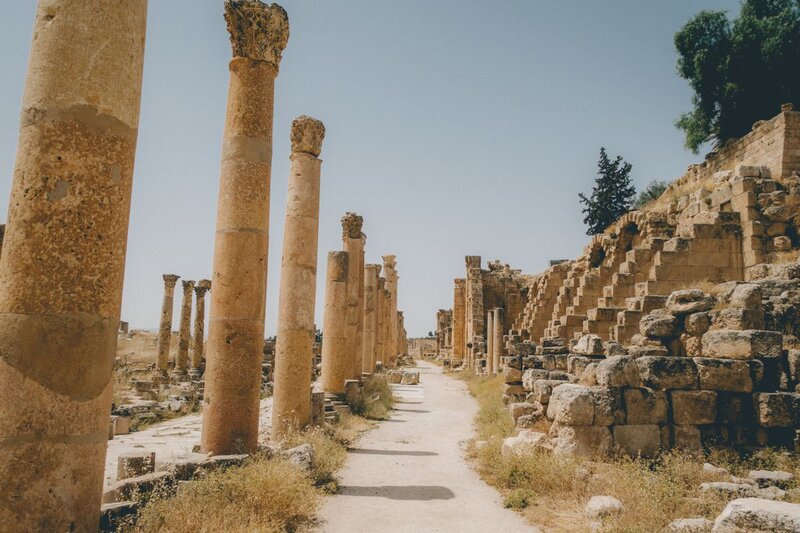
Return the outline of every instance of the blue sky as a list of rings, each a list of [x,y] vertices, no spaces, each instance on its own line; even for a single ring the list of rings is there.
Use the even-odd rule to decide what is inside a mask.
[[[464,255],[498,258],[529,273],[543,270],[548,259],[576,257],[586,243],[577,194],[591,188],[600,146],[631,161],[636,185],[641,188],[654,178],[675,179],[701,157],[684,150],[682,134],[672,124],[679,114],[689,108],[691,93],[685,81],[677,77],[672,37],[682,24],[701,9],[739,10],[737,0],[494,1],[450,0],[284,0],[292,31],[276,84],[269,277],[266,332],[275,332],[288,165],[290,124],[294,117],[304,113],[323,120],[327,130],[323,153],[317,320],[321,326],[326,252],[341,247],[340,217],[348,210],[364,215],[368,263],[389,252],[398,256],[399,302],[412,337],[435,329],[435,310],[452,306],[452,278],[464,276]],[[157,328],[162,294],[161,273],[175,273],[192,280],[210,276],[230,47],[222,14],[222,0],[150,0],[145,71],[122,314],[135,328]],[[0,221],[5,219],[16,147],[20,106],[36,1],[0,2],[0,68]]]

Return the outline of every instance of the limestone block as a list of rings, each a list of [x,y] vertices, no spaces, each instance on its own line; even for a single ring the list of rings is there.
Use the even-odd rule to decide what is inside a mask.
[[[716,313],[713,320],[715,329],[730,330],[743,330],[764,329],[764,314],[762,310],[754,310],[739,308],[725,308]]]
[[[647,387],[658,390],[681,389],[694,389],[698,388],[697,370],[693,360],[689,358],[644,356],[636,360],[643,384]]]
[[[154,472],[155,468],[155,452],[130,452],[119,455],[117,463],[117,479],[120,480],[140,476]]]
[[[641,379],[638,366],[632,356],[621,355],[610,357],[599,362],[595,370],[595,374],[598,385],[608,387],[641,387]]]
[[[682,345],[685,356],[690,357],[702,357],[702,337],[682,334],[680,338],[680,342]]]
[[[138,501],[143,498],[145,499],[153,492],[157,490],[163,490],[167,492],[174,492],[175,482],[174,476],[169,472],[155,472],[146,475],[120,480],[111,485],[104,493],[102,499],[103,504],[134,500]]]
[[[514,454],[522,454],[537,450],[544,451],[552,451],[552,445],[549,438],[546,434],[529,430],[520,430],[517,436],[507,438],[503,440],[501,451],[502,455],[506,456]]]
[[[523,372],[523,376],[522,383],[525,390],[529,391],[533,391],[535,382],[541,379],[548,379],[549,375],[549,371],[542,369],[528,369]]]
[[[761,177],[761,167],[753,165],[738,164],[735,168],[735,176],[743,178],[757,178]]]
[[[667,526],[667,531],[674,533],[706,533],[711,532],[714,523],[709,520],[704,518],[687,518],[674,520]]]
[[[678,425],[690,425],[713,424],[716,418],[716,402],[717,396],[716,392],[706,390],[690,391],[678,390],[671,392],[672,420]]]
[[[99,531],[104,532],[109,532],[124,531],[124,525],[129,525],[138,512],[139,508],[139,503],[134,501],[122,501],[120,502],[101,504]]]
[[[731,294],[729,301],[731,306],[750,310],[760,310],[762,305],[762,293],[761,288],[759,285],[751,283],[744,283],[736,286]]]
[[[517,384],[512,384],[504,383],[503,386],[503,394],[510,396],[524,396],[528,389],[524,388],[523,385]]]
[[[787,360],[789,373],[792,381],[796,382],[800,381],[800,349],[788,349],[787,352]]]
[[[552,380],[571,381],[574,376],[569,374],[566,372],[558,370],[553,370],[548,373],[547,379]]]
[[[310,471],[314,465],[314,451],[310,444],[306,443],[286,450],[281,453],[281,456],[288,460],[291,463],[305,470]]]
[[[594,423],[594,399],[591,388],[572,384],[563,384],[553,388],[547,410],[547,417],[564,426],[588,426]]]
[[[648,388],[633,388],[624,391],[624,402],[626,413],[626,423],[634,425],[653,424],[664,424],[667,420],[667,416],[668,406],[666,392],[653,390]]]
[[[580,376],[589,364],[595,360],[587,356],[581,355],[570,355],[568,358],[568,365],[567,372],[574,375]]]
[[[544,405],[549,403],[553,388],[559,385],[566,383],[566,381],[558,380],[539,380],[534,383],[533,390],[533,399]]]
[[[618,355],[627,355],[627,348],[618,342],[610,341],[606,345],[606,349],[605,353],[607,357]]]
[[[745,330],[741,331],[731,330],[711,330],[703,335],[703,354],[707,357],[711,357],[735,359],[751,359],[755,357],[781,357],[783,336],[778,332],[758,330]]]
[[[590,363],[584,370],[580,376],[578,380],[578,384],[583,385],[589,386],[593,386],[597,385],[596,372],[597,367],[597,363]]]
[[[734,392],[752,392],[753,384],[750,372],[750,366],[747,361],[743,361],[731,359],[699,358],[693,358],[698,371],[699,389]]]
[[[568,354],[564,353],[565,354],[558,354],[554,356],[555,369],[562,371],[568,371]]]
[[[520,417],[526,415],[531,415],[535,413],[542,414],[544,410],[542,404],[536,403],[520,402],[510,403],[508,407],[511,417],[515,425]]]
[[[798,401],[800,394],[796,393],[780,392],[772,393],[760,393],[755,396],[757,421],[761,426],[770,428],[777,427],[793,427],[798,425],[798,410],[800,407],[800,401]]]
[[[610,496],[593,496],[587,504],[585,511],[587,518],[601,518],[621,513],[624,509],[622,502],[615,498]]]
[[[640,333],[644,336],[653,339],[661,339],[676,336],[678,323],[674,316],[668,316],[657,315],[652,313],[642,317],[639,324]]]
[[[622,389],[597,386],[591,387],[591,389],[594,406],[594,418],[593,425],[600,426],[607,426],[625,423],[625,412],[623,406],[623,400]]]
[[[666,302],[665,309],[671,314],[675,316],[686,315],[710,310],[714,304],[714,298],[702,291],[697,289],[690,289],[688,290],[682,290],[671,293]]]
[[[672,427],[673,431],[673,446],[676,448],[695,453],[702,453],[703,449],[700,429],[696,426],[692,425],[676,425]]]
[[[505,383],[517,383],[523,381],[523,374],[521,370],[514,368],[506,366],[503,371],[504,379]]]
[[[755,423],[753,394],[718,392],[717,397],[717,421],[721,423],[734,424],[750,425]]]
[[[127,416],[115,416],[113,419],[113,431],[114,435],[124,435],[129,434],[130,428],[131,418]]]
[[[624,451],[633,457],[653,457],[658,454],[661,443],[661,436],[659,426],[654,424],[646,425],[617,425],[612,428],[615,446]]]
[[[782,471],[753,470],[748,473],[747,478],[756,482],[760,487],[765,488],[771,486],[777,487],[781,489],[788,490],[794,486],[794,475],[788,472]]]
[[[591,458],[600,458],[606,456],[611,452],[613,443],[611,433],[608,427],[600,426],[555,426],[554,454],[571,454]]]
[[[593,356],[600,356],[604,355],[604,348],[602,339],[598,335],[588,334],[580,337],[580,338],[576,344],[572,349],[573,352],[580,355]]]
[[[715,492],[720,493],[728,497],[753,497],[757,495],[757,487],[751,484],[745,483],[723,482],[707,482],[700,485],[700,490],[704,492]]]
[[[724,510],[715,520],[713,532],[717,533],[750,532],[795,532],[800,531],[800,504],[767,500],[759,498],[740,498],[729,502]]]
[[[684,332],[693,336],[702,336],[709,329],[711,322],[710,314],[707,312],[695,312],[697,313],[692,313],[686,316],[684,324]]]

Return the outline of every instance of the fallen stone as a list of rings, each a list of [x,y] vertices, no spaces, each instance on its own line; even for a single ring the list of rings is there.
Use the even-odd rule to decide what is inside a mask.
[[[544,433],[527,430],[520,430],[517,436],[504,438],[501,449],[501,454],[505,456],[512,454],[522,454],[531,452],[535,450],[548,451],[552,451],[552,445],[548,436]]]
[[[113,503],[131,500],[138,501],[142,499],[146,499],[155,491],[162,491],[166,494],[174,493],[175,483],[175,478],[170,472],[162,471],[117,481],[108,488],[104,493],[102,499],[102,503]]]
[[[732,292],[729,299],[729,304],[734,307],[751,310],[759,310],[762,305],[762,291],[759,285],[752,283],[743,283],[736,286]]]
[[[757,496],[761,498],[772,500],[783,500],[787,494],[786,491],[774,486],[769,487],[757,489]]]
[[[543,414],[543,408],[541,404],[537,404],[525,402],[518,402],[509,404],[509,412],[515,425],[521,416],[527,415],[531,415],[535,413]]]
[[[709,520],[704,518],[689,518],[685,519],[678,519],[673,521],[667,526],[667,530],[671,532],[682,533],[706,533],[711,532],[714,523]]]
[[[588,502],[585,511],[588,518],[600,518],[620,513],[624,508],[622,502],[615,498],[610,496],[592,496]]]
[[[599,356],[604,355],[604,348],[602,339],[598,335],[588,334],[580,337],[580,338],[576,344],[572,349],[573,353],[589,356]]]
[[[688,334],[694,336],[701,336],[709,330],[711,323],[710,313],[706,312],[699,312],[697,313],[693,313],[686,316],[684,326],[684,331]]]
[[[800,504],[773,501],[756,498],[740,498],[730,502],[715,521],[713,532],[718,533],[760,532],[781,533],[800,532]]]
[[[665,309],[672,315],[677,316],[706,311],[710,310],[714,304],[714,298],[699,289],[684,290],[676,291],[670,294],[665,305]]]
[[[762,488],[773,486],[785,490],[791,488],[794,484],[794,477],[791,473],[783,471],[753,470],[748,473],[747,478],[753,480]]]
[[[743,483],[723,482],[709,482],[700,484],[700,490],[706,492],[716,492],[724,494],[727,497],[755,497],[757,493],[756,487],[752,485]]]
[[[553,389],[547,409],[547,417],[562,425],[569,426],[587,426],[592,424],[594,420],[594,402],[591,389],[585,386],[569,384],[562,384]]]
[[[646,356],[636,359],[642,381],[645,386],[657,390],[682,389],[696,389],[698,385],[697,369],[694,362],[691,358]]]
[[[567,382],[559,380],[551,380],[541,379],[534,382],[533,387],[533,394],[535,400],[544,405],[549,403],[553,388]]]
[[[314,454],[312,446],[306,443],[299,446],[288,449],[282,452],[281,455],[291,463],[305,470],[310,470],[313,468],[314,460]]]
[[[119,455],[117,463],[117,479],[120,480],[140,476],[151,473],[155,471],[155,452],[130,452]]]
[[[723,477],[727,477],[731,474],[725,469],[709,463],[704,463],[702,468],[704,473],[706,474]]]
[[[664,316],[651,313],[642,317],[639,324],[640,332],[643,336],[653,339],[661,339],[673,337],[677,334],[678,323],[675,317],[668,315]]]
[[[595,370],[597,384],[601,386],[612,387],[641,387],[641,380],[639,369],[634,358],[631,356],[619,355],[610,357],[599,362]]]

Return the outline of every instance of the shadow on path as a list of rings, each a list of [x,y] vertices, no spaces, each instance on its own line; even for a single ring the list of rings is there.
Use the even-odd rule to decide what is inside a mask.
[[[402,409],[394,408],[391,410],[399,412],[418,413],[426,414],[431,412],[429,410],[417,409]]]
[[[340,486],[337,494],[348,496],[361,496],[382,497],[395,500],[419,501],[442,500],[449,500],[456,496],[449,488],[441,486],[421,486],[417,485],[405,486],[393,486],[385,485],[383,486]]]
[[[439,454],[434,452],[424,451],[414,451],[392,450],[369,449],[359,448],[355,448],[348,450],[349,453],[367,455],[384,455],[407,456],[435,456]]]

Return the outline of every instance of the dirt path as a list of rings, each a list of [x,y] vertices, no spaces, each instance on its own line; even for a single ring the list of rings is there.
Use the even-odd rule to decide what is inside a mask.
[[[511,533],[537,531],[511,510],[503,508],[500,495],[482,481],[464,460],[464,441],[472,435],[472,422],[477,410],[477,405],[462,382],[444,376],[439,367],[421,361],[421,386],[397,386],[395,392],[399,399],[393,417],[363,436],[349,455],[347,464],[341,473],[341,485],[339,493],[327,499],[321,511],[321,531],[333,533],[388,532],[466,532],[470,531]]]

